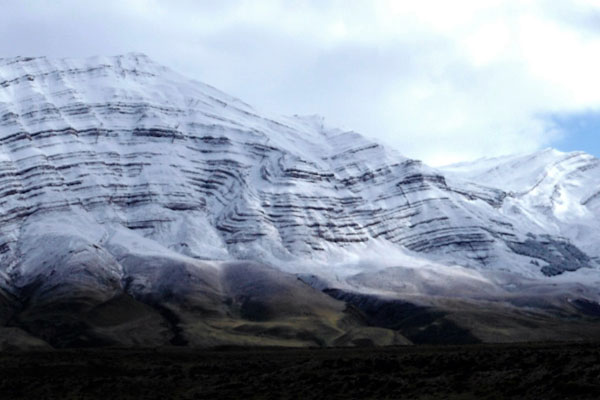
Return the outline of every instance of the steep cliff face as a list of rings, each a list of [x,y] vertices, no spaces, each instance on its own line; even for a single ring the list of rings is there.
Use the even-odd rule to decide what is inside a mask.
[[[513,287],[516,281],[570,275],[577,282],[596,278],[596,245],[600,182],[596,171],[600,161],[588,155],[542,152],[527,157],[490,160],[438,170],[400,155],[356,133],[327,128],[319,117],[271,117],[205,84],[190,80],[138,54],[84,59],[0,58],[0,288],[27,309],[32,298],[43,304],[81,292],[80,305],[84,310],[125,293],[144,300],[203,290],[202,307],[227,314],[219,303],[226,300],[221,262],[243,259],[263,262],[292,273],[317,286],[351,286],[353,290],[402,294],[402,287],[412,287],[407,293],[439,293],[452,286],[473,294],[479,281],[487,294],[497,284]],[[390,273],[387,268],[397,266],[409,269]]]

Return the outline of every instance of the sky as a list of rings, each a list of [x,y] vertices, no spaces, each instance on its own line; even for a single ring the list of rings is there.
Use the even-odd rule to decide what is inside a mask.
[[[436,165],[506,154],[529,152],[551,146],[565,151],[582,150],[600,157],[600,0],[530,0],[508,1],[490,0],[416,1],[394,0],[218,0],[113,0],[93,1],[71,0],[0,0],[0,57],[44,55],[58,57],[76,57],[143,52],[160,63],[242,99],[258,109],[278,114],[322,114],[329,125],[355,131],[397,149],[401,154]]]

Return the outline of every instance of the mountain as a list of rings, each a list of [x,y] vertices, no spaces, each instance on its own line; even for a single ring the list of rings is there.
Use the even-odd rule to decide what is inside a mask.
[[[569,239],[587,253],[594,257],[598,255],[596,238],[600,232],[597,222],[600,215],[600,160],[583,152],[563,153],[553,149],[548,149],[532,154],[479,160],[475,162],[456,165],[445,168],[446,173],[488,186],[501,187],[508,191],[515,204],[534,217],[546,231]]]
[[[600,187],[597,159],[583,153],[565,154],[549,150],[530,155],[490,159],[438,169],[408,158],[358,134],[328,127],[320,117],[283,117],[266,114],[205,84],[188,79],[140,54],[79,59],[23,58],[0,59],[0,322],[13,336],[16,328],[32,343],[41,340],[56,346],[187,344],[197,346],[228,344],[302,345],[391,344],[418,342],[584,338],[598,334],[598,250],[595,245]],[[495,327],[500,315],[506,326]]]

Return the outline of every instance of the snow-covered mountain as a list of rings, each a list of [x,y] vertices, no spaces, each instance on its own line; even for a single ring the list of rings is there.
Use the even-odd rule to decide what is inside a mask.
[[[258,273],[267,290],[281,291],[288,276],[297,276],[317,289],[333,289],[365,295],[428,299],[503,299],[523,295],[559,298],[561,293],[573,293],[593,305],[598,301],[598,246],[600,194],[599,160],[584,153],[563,154],[553,150],[433,169],[357,134],[328,127],[320,117],[282,117],[268,115],[205,84],[190,80],[140,54],[82,59],[16,58],[0,60],[0,297],[7,304],[4,321],[51,341],[57,334],[48,331],[48,305],[76,303],[87,314],[125,294],[140,302],[135,307],[155,306],[171,324],[188,326],[185,342],[189,342],[199,318],[173,311],[173,298],[188,311],[196,305],[203,315],[220,316],[210,329],[214,329],[259,295],[242,283],[246,277]],[[127,317],[117,325],[134,341]],[[124,339],[117,338],[95,326],[93,335]],[[254,262],[254,268],[238,266],[239,260]],[[315,290],[303,284],[297,291]]]
[[[547,233],[562,236],[570,240],[586,252],[594,256],[598,255],[597,242],[600,232],[597,221],[600,215],[600,160],[588,154],[581,152],[563,153],[553,149],[547,149],[533,154],[480,160],[475,162],[450,166],[444,169],[446,173],[492,187],[502,188],[509,192],[512,201],[531,216],[536,219]]]

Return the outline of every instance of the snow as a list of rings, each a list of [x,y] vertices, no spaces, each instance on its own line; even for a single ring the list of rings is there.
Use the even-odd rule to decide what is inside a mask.
[[[58,269],[66,251],[76,252],[82,264],[124,281],[132,274],[146,275],[135,282],[149,282],[143,265],[216,265],[224,261],[239,259],[262,261],[286,271],[354,290],[442,294],[504,293],[517,282],[598,283],[596,239],[599,235],[600,189],[599,160],[584,153],[562,153],[550,148],[533,154],[501,157],[434,169],[353,132],[329,127],[321,116],[276,116],[256,109],[204,83],[192,81],[136,52],[122,56],[81,59],[22,58],[0,59],[0,276],[7,276],[4,285],[24,285],[35,275]],[[540,271],[560,240],[570,241],[592,259],[588,267],[548,277]],[[536,241],[535,249],[549,254],[518,254],[514,249],[528,240]],[[123,260],[146,260],[134,268],[123,268]]]

